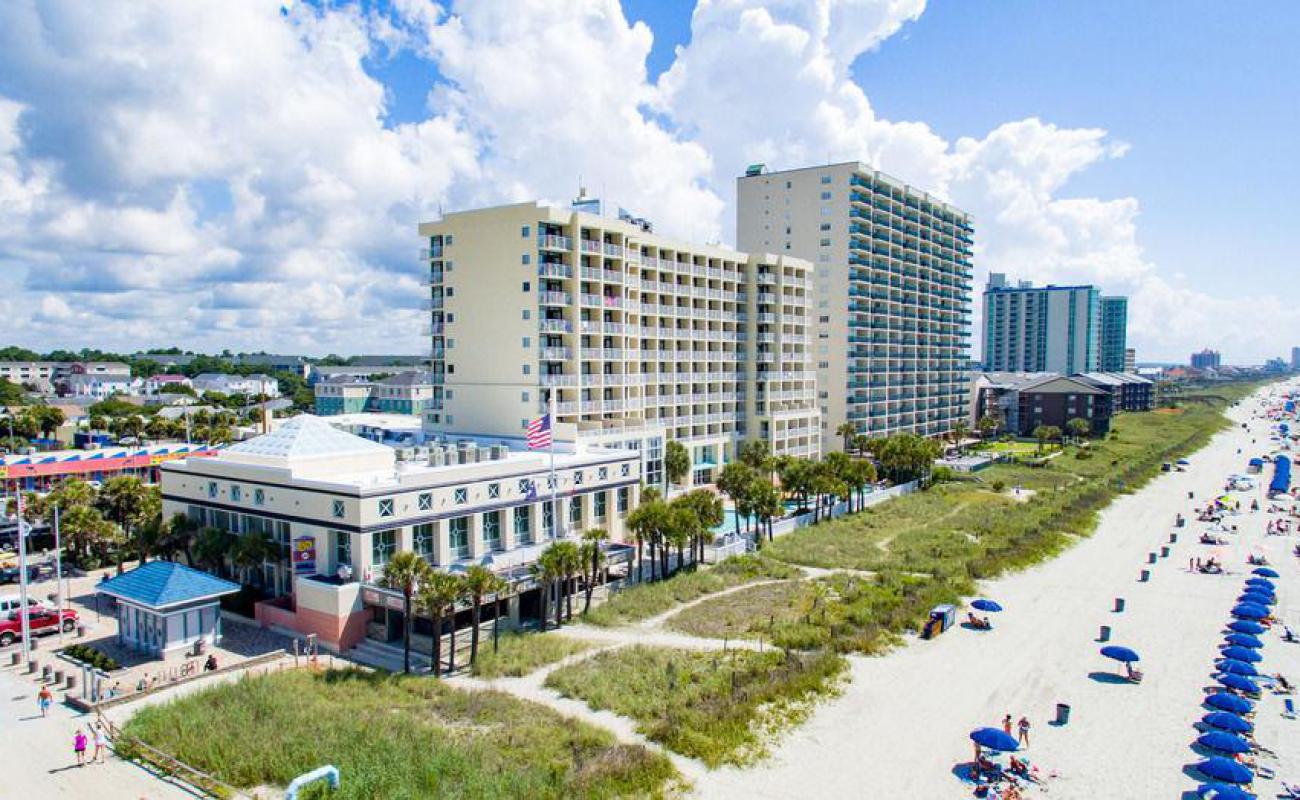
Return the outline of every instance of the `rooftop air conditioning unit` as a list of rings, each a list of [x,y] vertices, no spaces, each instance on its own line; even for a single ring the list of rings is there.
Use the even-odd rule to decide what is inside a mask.
[[[440,447],[430,448],[428,462],[431,467],[441,467],[447,465],[447,459],[445,450]]]

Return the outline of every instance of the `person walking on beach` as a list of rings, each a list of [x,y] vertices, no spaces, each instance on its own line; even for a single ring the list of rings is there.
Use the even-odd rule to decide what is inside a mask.
[[[46,717],[53,700],[53,696],[48,687],[43,685],[38,695],[38,707],[42,717]]]
[[[85,760],[85,753],[87,745],[87,737],[79,727],[74,734],[74,750],[78,764],[78,766],[84,766]]]
[[[108,741],[102,723],[98,723],[93,728],[93,737],[94,751],[92,759],[92,763],[103,763],[108,747]]]
[[[1008,712],[1004,717],[1002,724],[1003,730],[1008,736],[1012,735],[1012,717]]]
[[[1018,743],[1022,746],[1029,747],[1029,739],[1030,723],[1027,717],[1022,716],[1019,721],[1018,726]]]

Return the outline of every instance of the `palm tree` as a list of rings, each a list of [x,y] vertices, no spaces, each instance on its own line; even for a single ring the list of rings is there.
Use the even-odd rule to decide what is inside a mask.
[[[431,650],[431,670],[435,677],[442,674],[441,642],[443,633],[444,621],[448,614],[454,614],[454,605],[463,593],[460,576],[431,569],[419,586],[416,598],[417,608],[430,616],[433,624],[433,630]]]
[[[571,541],[561,541],[550,546],[558,552],[556,556],[560,576],[562,581],[561,586],[565,603],[565,615],[568,620],[572,620],[572,597],[573,581],[575,577],[582,569],[583,559],[577,544]],[[558,600],[557,596],[557,624],[559,615]]]
[[[584,564],[590,565],[590,571],[585,576],[585,602],[583,612],[584,617],[590,609],[595,584],[604,560],[603,543],[609,540],[609,534],[605,529],[593,528],[584,532],[582,536],[585,553]]]
[[[723,467],[716,482],[717,489],[729,497],[736,508],[734,519],[736,537],[740,536],[740,516],[739,512],[740,500],[757,478],[753,469],[745,463],[739,462],[732,462]]]
[[[421,582],[425,579],[430,569],[429,565],[422,557],[411,551],[401,551],[393,555],[384,567],[381,583],[388,588],[399,590],[402,594],[404,603],[403,608],[403,667],[404,673],[410,674],[410,641],[412,625],[412,598]]]
[[[235,537],[231,552],[231,557],[234,564],[239,571],[241,583],[252,584],[250,577],[251,572],[261,566],[273,550],[273,545],[265,533],[257,532]]]
[[[481,622],[481,608],[484,597],[492,592],[496,582],[496,576],[492,571],[482,565],[474,564],[467,568],[464,576],[465,594],[470,598],[472,623],[471,636],[471,648],[470,661],[471,667],[476,660],[479,641],[479,630]]]
[[[545,632],[547,628],[551,586],[556,572],[555,558],[549,547],[540,554],[537,561],[531,565],[531,570],[539,586],[539,612],[538,616],[539,630]]]
[[[983,440],[990,440],[997,431],[999,427],[999,422],[996,416],[990,413],[980,418],[977,423],[977,427]]]
[[[752,510],[765,525],[769,542],[773,537],[773,519],[785,511],[779,491],[769,483],[761,483],[755,485],[749,500]],[[756,547],[760,549],[763,536],[763,531],[759,529],[756,533]]]
[[[120,476],[111,478],[103,485],[97,497],[96,504],[107,518],[117,523],[129,539],[137,528],[161,513],[161,498],[157,487],[147,487],[140,479],[133,476]],[[119,552],[119,569],[124,554]]]
[[[677,570],[681,570],[685,564],[684,553],[686,545],[691,542],[699,523],[696,513],[683,496],[670,504],[669,524],[665,534],[666,544],[677,549]]]
[[[689,473],[690,467],[690,456],[686,447],[676,440],[668,442],[665,451],[664,466],[668,479],[671,484],[681,485]]]
[[[208,527],[199,531],[194,543],[193,551],[194,557],[199,564],[218,574],[223,574],[226,557],[232,546],[232,536],[219,528]]]
[[[493,597],[494,609],[493,632],[493,652],[499,651],[500,623],[502,612],[501,603],[506,592],[510,590],[511,586],[510,582],[502,577],[494,575],[492,584],[490,588]]]
[[[649,546],[651,567],[651,581],[655,580],[656,544],[662,535],[666,520],[668,507],[656,494],[651,496],[648,490],[642,497],[642,502],[628,516],[626,521],[629,528],[635,532],[639,545],[643,543]],[[650,495],[651,499],[647,501],[645,495]]]
[[[962,443],[970,431],[969,426],[964,418],[959,418],[953,422],[950,432],[950,435],[959,454],[962,452]]]
[[[1089,422],[1083,418],[1077,417],[1070,420],[1066,423],[1066,429],[1077,443],[1077,441],[1086,437],[1090,434],[1091,426]]]
[[[684,499],[687,505],[692,509],[698,524],[691,526],[688,531],[691,539],[693,561],[703,560],[706,542],[711,541],[711,531],[722,525],[725,519],[724,509],[722,501],[715,493],[706,489],[696,489],[687,494]]]
[[[843,439],[843,449],[845,453],[849,452],[854,438],[857,434],[856,426],[849,422],[844,422],[837,427],[835,433]]]

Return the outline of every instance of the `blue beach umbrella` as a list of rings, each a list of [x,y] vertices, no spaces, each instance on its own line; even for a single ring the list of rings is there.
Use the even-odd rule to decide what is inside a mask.
[[[1228,688],[1253,694],[1259,694],[1259,686],[1249,679],[1240,675],[1228,673],[1218,676],[1215,681]]]
[[[1263,657],[1253,650],[1243,647],[1234,645],[1225,648],[1221,651],[1221,655],[1226,659],[1230,659],[1253,664],[1261,662]]]
[[[1250,732],[1253,728],[1252,724],[1238,715],[1222,711],[1217,711],[1206,714],[1201,721],[1210,727],[1235,733],[1243,733]]]
[[[1253,586],[1263,588],[1269,591],[1273,591],[1275,589],[1275,585],[1273,582],[1266,578],[1256,576],[1247,579],[1244,583],[1248,586]]]
[[[1221,757],[1212,757],[1195,765],[1197,770],[1215,780],[1236,784],[1250,783],[1254,776],[1250,770],[1235,761]]]
[[[1258,675],[1258,671],[1252,664],[1232,659],[1225,659],[1219,663],[1218,668],[1219,672],[1227,674],[1234,674],[1254,677]]]
[[[1221,752],[1235,754],[1251,752],[1251,745],[1243,739],[1235,734],[1219,731],[1204,734],[1195,741],[1202,746]]]
[[[1250,620],[1240,619],[1229,623],[1227,627],[1234,632],[1247,634],[1258,635],[1264,633],[1267,629],[1259,623]]]
[[[1197,788],[1197,797],[1201,800],[1256,800],[1256,795],[1251,794],[1236,786],[1223,783],[1206,783]]]
[[[1260,591],[1251,590],[1245,592],[1239,596],[1239,602],[1244,603],[1255,603],[1261,605],[1267,606],[1276,604],[1276,595]]]
[[[1112,645],[1101,648],[1100,653],[1106,657],[1118,661],[1126,663],[1136,662],[1140,660],[1139,655],[1131,649],[1126,647]]]
[[[1276,579],[1280,577],[1279,573],[1272,569],[1267,567],[1260,567],[1252,570],[1252,574],[1262,577]]]
[[[1263,642],[1255,636],[1243,633],[1232,633],[1225,636],[1225,641],[1238,646],[1259,649],[1263,647]]]
[[[1001,729],[989,727],[982,727],[971,732],[970,739],[980,746],[993,750],[1005,752],[1013,752],[1018,750],[1018,744],[1015,738],[1006,733]]]
[[[1209,696],[1205,700],[1206,704],[1221,711],[1237,714],[1245,714],[1250,712],[1255,708],[1252,703],[1242,698],[1224,692],[1220,692]]]
[[[1002,606],[995,601],[982,598],[976,600],[971,603],[971,607],[977,610],[996,613],[1003,610]]]
[[[1268,616],[1269,612],[1265,607],[1252,603],[1242,603],[1232,609],[1232,615],[1239,618],[1252,619],[1262,619]]]

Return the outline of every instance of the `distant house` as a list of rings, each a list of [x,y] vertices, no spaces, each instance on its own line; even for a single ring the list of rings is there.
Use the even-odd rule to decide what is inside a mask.
[[[975,401],[974,421],[991,414],[1001,420],[1003,430],[1016,436],[1031,437],[1038,425],[1054,426],[1064,430],[1068,421],[1077,418],[1086,419],[1094,436],[1108,433],[1113,412],[1111,393],[1078,378],[1049,373],[1024,374],[1010,373],[981,373],[974,378],[972,389]]]
[[[236,363],[242,366],[251,366],[276,371],[290,372],[305,378],[310,374],[311,366],[304,356],[290,355],[258,354],[241,354],[236,357]]]
[[[0,362],[0,378],[4,378],[14,383],[30,385],[39,391],[46,392],[59,388],[62,382],[75,375],[106,377],[130,377],[131,373],[129,365],[121,362]]]
[[[74,374],[61,379],[58,384],[59,391],[64,395],[92,398],[96,400],[103,400],[113,396],[134,397],[142,395],[144,391],[144,381],[139,378],[134,378],[129,375]]]
[[[217,373],[202,373],[192,378],[192,387],[200,394],[211,391],[225,394],[264,395],[268,397],[278,397],[280,393],[277,380],[267,375],[255,374],[246,376]]]
[[[154,395],[161,393],[164,387],[169,386],[179,386],[192,387],[192,383],[189,378],[183,375],[173,374],[158,374],[145,379],[144,384],[144,390],[147,394]]]
[[[388,414],[421,415],[434,401],[434,388],[429,372],[406,371],[378,381],[355,378],[344,374],[315,384],[316,413],[321,416],[367,412]]]

